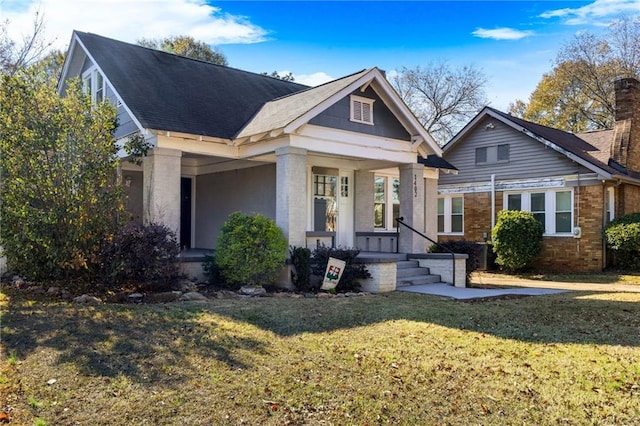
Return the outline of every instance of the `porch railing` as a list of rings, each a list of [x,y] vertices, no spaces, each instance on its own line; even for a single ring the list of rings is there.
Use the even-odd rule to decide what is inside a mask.
[[[400,228],[401,225],[405,227],[414,233],[420,236],[434,244],[439,248],[447,253],[451,254],[452,264],[452,277],[453,285],[455,285],[456,276],[455,273],[455,254],[452,250],[433,240],[427,236],[404,222],[404,217],[399,217],[395,219],[396,221],[396,231],[398,235],[397,243],[399,252]]]

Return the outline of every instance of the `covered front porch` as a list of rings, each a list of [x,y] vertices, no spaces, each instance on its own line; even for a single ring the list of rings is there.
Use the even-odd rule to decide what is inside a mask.
[[[438,170],[416,162],[416,153],[387,154],[388,159],[376,159],[355,156],[356,151],[333,155],[292,146],[277,147],[273,152],[246,159],[232,159],[221,156],[163,147],[170,143],[160,143],[143,160],[142,166],[122,162],[122,173],[128,197],[127,207],[136,221],[164,223],[179,236],[182,248],[214,249],[220,227],[231,212],[261,213],[275,220],[288,238],[290,245],[313,248],[319,245],[349,247],[357,247],[367,251],[415,253],[423,253],[428,246],[423,239],[409,232],[395,229],[395,218],[399,215],[405,218],[405,222],[435,239],[437,183]],[[295,144],[313,147],[314,142],[303,139]],[[158,141],[173,142],[171,138],[163,137]]]

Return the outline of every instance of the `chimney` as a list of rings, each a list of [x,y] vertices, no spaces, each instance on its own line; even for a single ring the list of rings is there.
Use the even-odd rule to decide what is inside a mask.
[[[615,116],[614,135],[611,147],[611,158],[629,171],[640,172],[640,83],[634,78],[619,78],[614,81],[615,97]]]

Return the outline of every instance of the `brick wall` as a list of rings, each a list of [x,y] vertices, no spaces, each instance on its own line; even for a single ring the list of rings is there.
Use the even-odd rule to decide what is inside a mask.
[[[604,255],[602,234],[604,211],[604,202],[603,187],[598,185],[580,187],[578,201],[578,188],[574,190],[575,199],[574,214],[582,231],[582,238],[560,237],[544,237],[542,254],[533,263],[534,269],[563,272],[571,271],[580,272],[594,272],[603,270]]]
[[[616,204],[615,216],[617,217],[628,214],[638,212],[640,211],[640,187],[627,184],[622,184],[616,189],[618,189],[615,195],[617,201]]]
[[[542,253],[534,261],[532,265],[535,270],[546,271],[556,271],[593,272],[602,270],[604,257],[602,234],[604,209],[603,200],[603,186],[595,186],[584,186],[580,188],[580,198],[578,207],[578,189],[574,191],[575,198],[574,213],[582,230],[582,238],[562,237],[544,237]],[[490,237],[491,225],[491,193],[486,193],[465,194],[464,209],[465,215],[464,219],[465,239],[479,242],[483,241],[482,233],[486,231]],[[496,192],[496,215],[502,208],[503,192]],[[439,241],[463,238],[440,235]]]

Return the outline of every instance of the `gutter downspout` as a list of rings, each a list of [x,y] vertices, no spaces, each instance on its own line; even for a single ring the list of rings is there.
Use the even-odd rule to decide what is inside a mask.
[[[495,174],[492,174],[491,177],[491,229],[492,231],[495,226],[496,217],[495,198]]]

